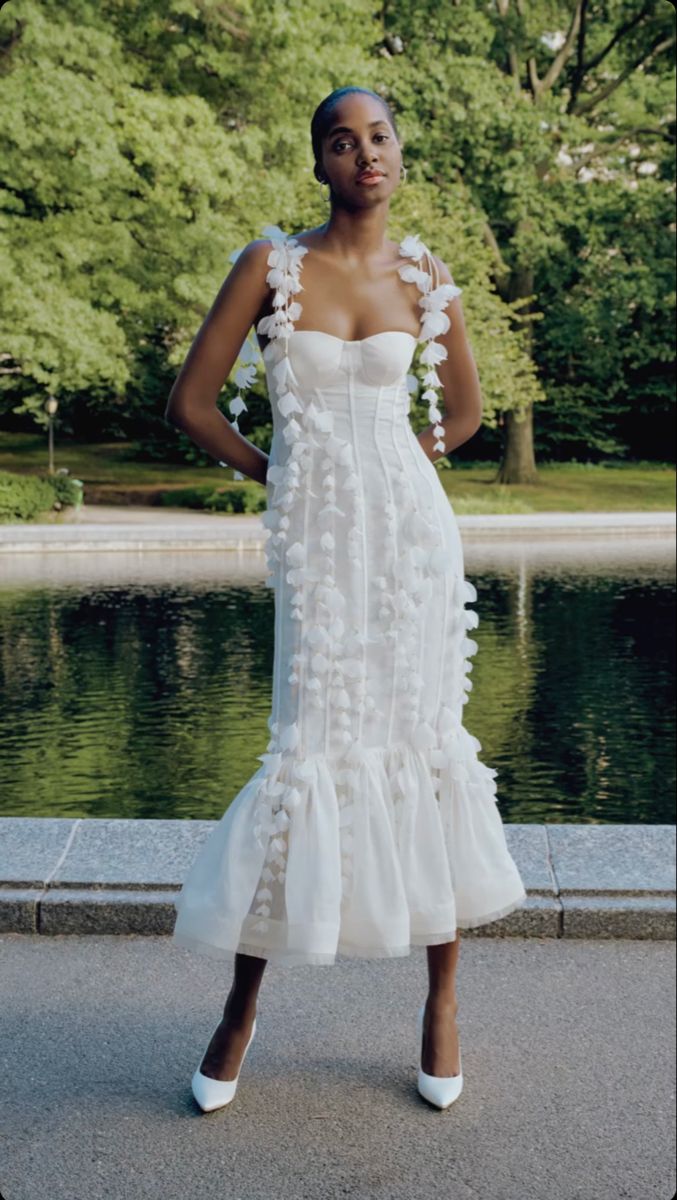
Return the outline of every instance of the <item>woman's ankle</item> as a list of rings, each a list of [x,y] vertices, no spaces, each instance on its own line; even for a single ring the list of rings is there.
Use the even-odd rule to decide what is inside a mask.
[[[429,991],[427,999],[427,1008],[428,1012],[452,1011],[454,1014],[458,1008],[458,1000],[454,991],[445,990],[433,990]]]

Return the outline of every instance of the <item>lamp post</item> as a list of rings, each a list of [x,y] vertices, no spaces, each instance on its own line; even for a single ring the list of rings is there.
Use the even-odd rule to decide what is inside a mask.
[[[58,402],[53,395],[50,394],[45,405],[45,409],[48,415],[48,450],[49,462],[48,471],[50,475],[54,475],[54,439],[53,435],[54,417],[58,408]]]

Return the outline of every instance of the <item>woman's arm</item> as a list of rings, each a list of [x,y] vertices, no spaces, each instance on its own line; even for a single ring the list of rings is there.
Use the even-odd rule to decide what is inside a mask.
[[[223,462],[262,484],[266,482],[268,456],[237,431],[217,407],[217,398],[232,369],[247,335],[263,306],[268,289],[266,278],[270,242],[256,239],[243,249],[223,283],[191,347],[171,390],[164,415],[166,420],[186,433],[194,442],[217,460]]]
[[[449,302],[444,311],[450,319],[450,329],[433,339],[447,349],[447,358],[435,367],[442,384],[444,408],[441,421],[444,431],[445,453],[449,453],[470,439],[481,427],[483,406],[478,372],[466,330],[461,300],[458,296]],[[443,454],[433,448],[437,439],[431,424],[417,436],[428,458],[434,461]],[[434,286],[454,282],[446,264],[436,256],[432,256],[438,271]]]

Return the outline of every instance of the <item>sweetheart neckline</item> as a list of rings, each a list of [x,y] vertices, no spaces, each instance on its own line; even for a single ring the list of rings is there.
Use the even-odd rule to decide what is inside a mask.
[[[324,331],[318,330],[305,330],[294,329],[291,336],[306,333],[318,334],[344,343],[350,345],[359,344],[386,335],[397,334],[409,337],[413,340],[418,341],[417,336],[407,331],[397,330],[384,330],[361,339],[344,339]]]
[[[395,334],[408,337],[414,342],[418,342],[418,337],[408,331],[396,330],[384,330],[361,339],[344,339],[325,331],[319,330],[293,329],[289,336],[293,337],[304,334],[312,334],[322,336],[342,343],[345,345],[360,345],[380,337]],[[273,343],[269,342],[265,349]]]

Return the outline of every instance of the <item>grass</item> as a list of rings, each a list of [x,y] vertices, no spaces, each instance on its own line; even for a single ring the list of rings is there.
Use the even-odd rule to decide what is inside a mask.
[[[194,486],[230,478],[231,472],[215,465],[209,468],[161,462],[142,462],[135,460],[136,448],[135,443],[115,442],[91,443],[69,442],[59,443],[57,438],[54,452],[55,468],[67,467],[70,474],[91,485],[127,485],[135,487],[154,486]],[[5,433],[0,431],[0,469],[19,472],[37,473],[47,469],[47,435]]]
[[[610,464],[551,463],[538,466],[539,482],[531,485],[503,485],[495,483],[496,468],[494,464],[441,471],[441,479],[457,514],[554,512],[675,511],[675,468],[667,464],[644,463]]]
[[[622,463],[611,461],[605,464],[567,463],[545,463],[538,466],[539,481],[532,485],[500,485],[494,482],[497,468],[495,463],[456,464],[450,469],[440,471],[440,479],[452,502],[457,514],[612,511],[675,511],[675,470],[672,465],[646,462]],[[205,467],[158,462],[140,462],[135,459],[134,443],[61,443],[57,441],[55,448],[55,467],[68,467],[69,474],[85,482],[85,495],[95,487],[127,488],[155,490],[219,483],[232,477],[232,471],[215,466]],[[25,473],[44,473],[47,464],[46,435],[0,432],[0,469]]]

